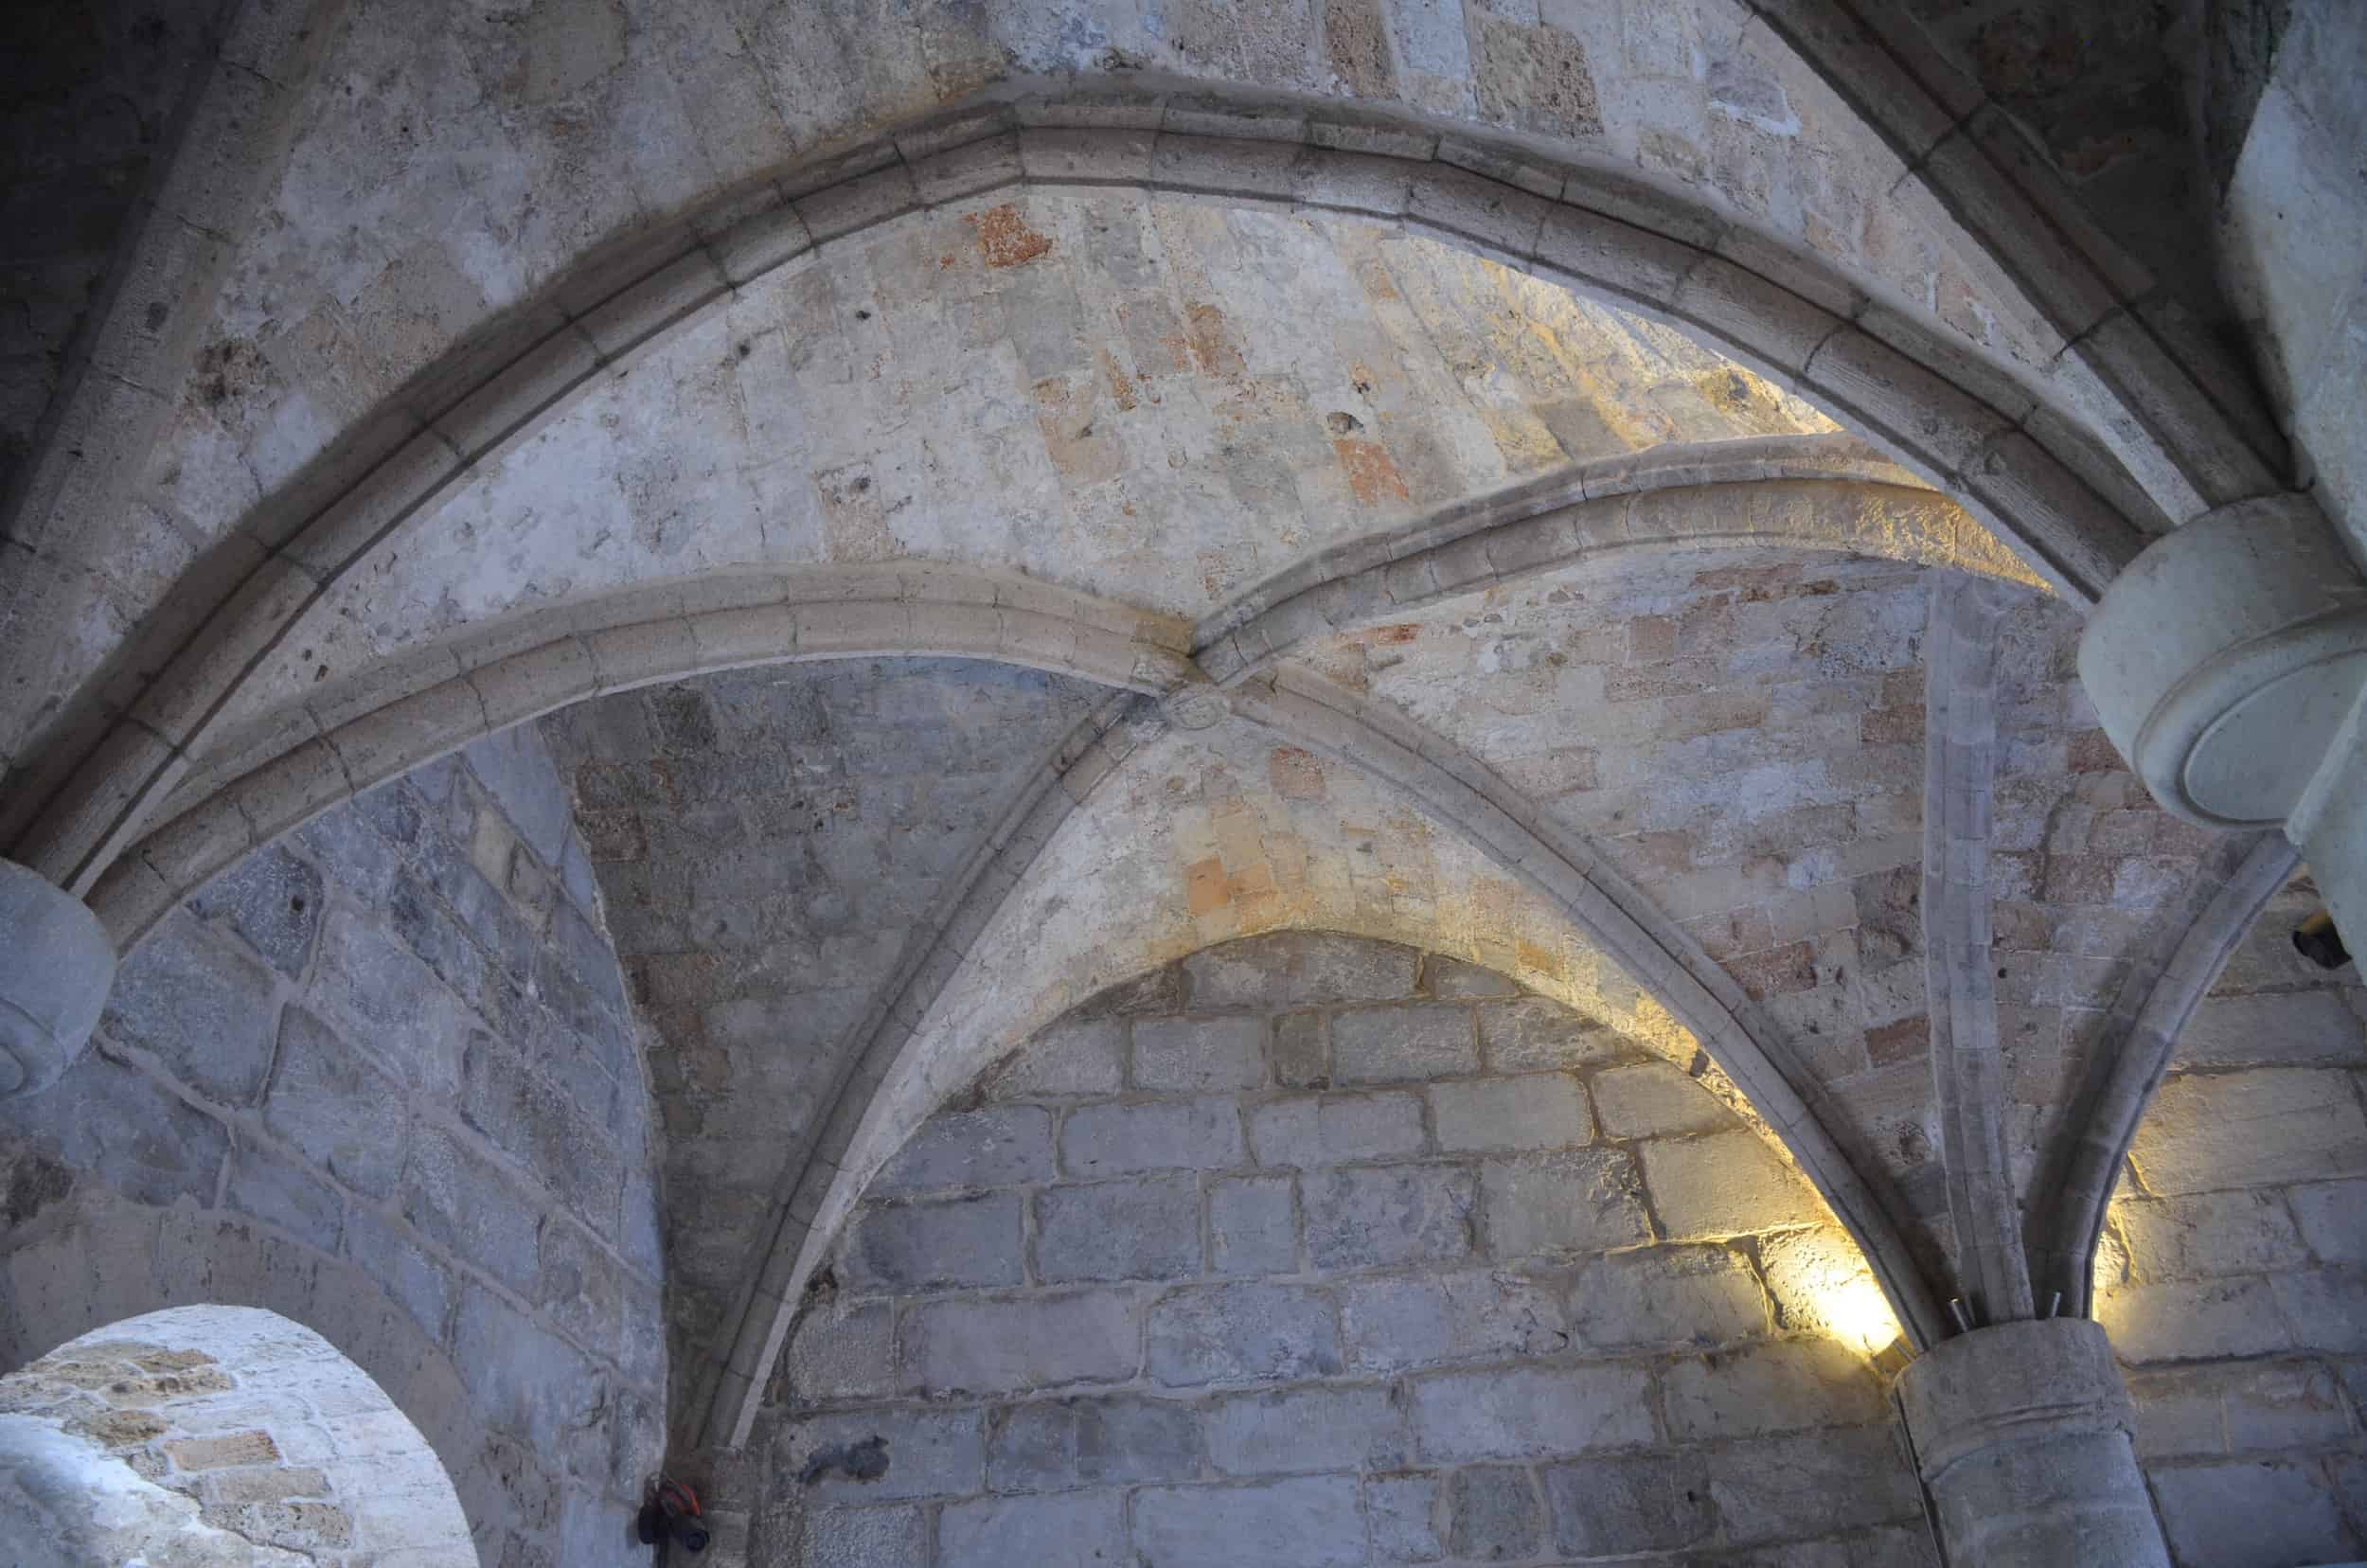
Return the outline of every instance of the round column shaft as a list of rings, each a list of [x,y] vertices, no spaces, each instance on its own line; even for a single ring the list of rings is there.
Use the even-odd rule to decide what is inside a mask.
[[[2130,1403],[2103,1329],[2090,1320],[2059,1319],[2000,1324],[1944,1342],[1911,1363],[1900,1376],[1896,1391],[1952,1568],[2170,1568],[2164,1540],[2133,1453]]]

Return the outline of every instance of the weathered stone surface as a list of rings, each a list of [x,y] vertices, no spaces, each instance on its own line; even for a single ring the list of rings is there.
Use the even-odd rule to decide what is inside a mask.
[[[2367,1173],[2367,1119],[2342,1073],[2304,1069],[2266,1069],[2227,1075],[2180,1075],[2164,1083],[2138,1131],[2130,1155],[2148,1191],[2171,1195],[2282,1182],[2319,1180]]]
[[[1238,1486],[1144,1488],[1134,1500],[1134,1537],[1138,1551],[1148,1560],[1174,1568],[1351,1568],[1361,1559],[1362,1534],[1354,1482],[1346,1478],[1314,1477]]]
[[[1528,1470],[1506,1467],[1475,1467],[1454,1472],[1448,1490],[1450,1523],[1448,1545],[1453,1557],[1480,1561],[1519,1560],[1534,1556],[1542,1543],[1544,1529],[1543,1510]]]
[[[1016,1285],[1023,1279],[1023,1199],[1015,1192],[935,1201],[899,1202],[867,1205],[852,1226],[845,1258],[848,1286],[858,1290],[927,1289],[968,1286]]]
[[[1053,1172],[1050,1116],[1034,1106],[1015,1106],[933,1117],[876,1177],[873,1189],[884,1193],[1001,1186],[1048,1180]]]
[[[282,1012],[276,1057],[262,1111],[265,1125],[300,1149],[308,1159],[364,1194],[382,1198],[391,1191],[402,1166],[409,1119],[401,1112],[402,1091],[377,1064],[347,1043],[309,1012],[293,1006]]]
[[[1147,1090],[1205,1092],[1259,1087],[1265,1080],[1267,1021],[1262,1016],[1141,1021],[1132,1027],[1134,1085]]]
[[[1331,1019],[1333,1081],[1340,1084],[1407,1082],[1478,1071],[1479,1058],[1469,1011],[1459,1007],[1415,1006],[1344,1012]]]
[[[784,1429],[776,1457],[787,1474],[822,1502],[873,1502],[944,1494],[962,1495],[978,1489],[986,1455],[979,1412],[892,1409],[812,1417]]]
[[[1492,1256],[1506,1260],[1541,1254],[1593,1251],[1650,1240],[1653,1234],[1632,1162],[1622,1151],[1591,1149],[1487,1160],[1482,1167],[1486,1246]]]
[[[1556,1073],[1433,1085],[1428,1090],[1437,1142],[1442,1151],[1565,1148],[1592,1142],[1593,1127],[1585,1095],[1575,1079]]]
[[[1461,1166],[1397,1165],[1335,1169],[1302,1179],[1306,1250],[1312,1265],[1329,1271],[1458,1259],[1473,1249],[1472,1220],[1478,1204],[1478,1184],[1473,1172]]]
[[[1124,1084],[1125,1025],[1116,1019],[1099,1018],[1063,1021],[1040,1033],[990,1079],[991,1092],[999,1098],[1023,1099],[1037,1096],[1115,1094]]]
[[[1367,1478],[1363,1487],[1370,1555],[1382,1561],[1419,1561],[1434,1559],[1446,1550],[1439,1523],[1442,1508],[1440,1477],[1434,1474],[1401,1474]]]
[[[1286,1099],[1255,1107],[1250,1116],[1251,1144],[1258,1164],[1309,1169],[1340,1162],[1421,1153],[1426,1145],[1420,1100],[1409,1093],[1380,1093],[1368,1095],[1333,1095]]]
[[[1143,1363],[1142,1329],[1132,1300],[1111,1291],[1041,1295],[1004,1301],[957,1298],[925,1304],[914,1314],[907,1330],[915,1366],[930,1389],[985,1394],[1059,1387],[1077,1382],[1123,1381],[1133,1376]]]
[[[863,1507],[824,1504],[812,1509],[807,1518],[804,1543],[808,1561],[814,1568],[891,1568],[922,1560],[927,1551],[927,1521],[918,1507],[894,1506]]]
[[[1707,1541],[1718,1521],[1706,1461],[1699,1452],[1669,1457],[1633,1458],[1589,1458],[1547,1466],[1539,1472],[1552,1516],[1556,1550],[1575,1557],[1610,1557],[1624,1553],[1684,1548]]]
[[[1034,1199],[1036,1274],[1045,1283],[1169,1279],[1196,1275],[1201,1272],[1200,1189],[1193,1176],[1184,1174],[1060,1187]]]
[[[1327,1375],[1339,1371],[1342,1363],[1333,1310],[1324,1295],[1309,1290],[1260,1284],[1188,1287],[1168,1292],[1151,1307],[1147,1323],[1147,1370],[1163,1386],[1184,1387],[1219,1382]]]
[[[893,1306],[884,1302],[851,1302],[822,1305],[802,1314],[788,1347],[785,1373],[791,1387],[803,1401],[817,1402],[887,1395],[897,1390],[898,1375]]]
[[[1298,1234],[1294,1181],[1288,1176],[1213,1180],[1208,1185],[1209,1268],[1215,1273],[1226,1274],[1289,1274],[1296,1271],[1298,1256]]]
[[[946,1507],[938,1519],[938,1561],[948,1568],[996,1568],[1014,1563],[1042,1564],[1044,1568],[1094,1568],[1121,1560],[1124,1552],[1121,1493],[1107,1491],[1032,1497],[981,1499]]]
[[[187,914],[175,914],[120,965],[100,1027],[115,1039],[150,1050],[205,1096],[231,1106],[253,1103],[269,1070],[276,1030],[277,991],[268,970],[207,931]]]
[[[1183,963],[1195,1007],[1293,1007],[1400,998],[1413,994],[1420,954],[1414,950],[1320,933],[1287,933],[1193,955]]]
[[[1543,998],[1526,998],[1481,1007],[1477,1014],[1479,1038],[1489,1070],[1496,1073],[1566,1070],[1626,1054],[1628,1047],[1612,1032],[1593,1027]]]
[[[1352,1366],[1383,1374],[1454,1362],[1548,1355],[1565,1348],[1571,1342],[1557,1284],[1505,1271],[1461,1271],[1429,1277],[1385,1278],[1344,1282],[1338,1290],[1343,1332]]]
[[[1087,1106],[1068,1114],[1060,1129],[1060,1160],[1063,1170],[1072,1177],[1113,1176],[1165,1168],[1228,1168],[1244,1162],[1240,1119],[1230,1099],[1206,1099],[1184,1103]]]
[[[1740,1130],[1690,1139],[1655,1139],[1640,1145],[1645,1181],[1650,1189],[1655,1214],[1672,1238],[1722,1237],[1788,1225],[1816,1224],[1824,1221],[1827,1210],[1802,1176],[1753,1132]]]
[[[1412,1383],[1415,1428],[1421,1453],[1433,1461],[1523,1460],[1644,1445],[1655,1437],[1648,1398],[1649,1377],[1638,1367],[1585,1366],[1432,1374]]]
[[[989,1427],[988,1485],[996,1490],[1007,1492],[1062,1488],[1075,1484],[1121,1484],[1195,1479],[1206,1453],[1197,1408],[1162,1399],[1131,1398],[1078,1398],[1030,1401],[998,1413]]]
[[[1649,1345],[1724,1345],[1766,1335],[1770,1323],[1768,1298],[1747,1258],[1721,1247],[1664,1246],[1613,1254],[1590,1260],[1580,1273],[1571,1294],[1571,1330],[1577,1344],[1593,1348],[1610,1349]]]
[[[1672,1437],[1699,1440],[1762,1434],[1806,1427],[1877,1425],[1885,1408],[1881,1390],[1866,1363],[1848,1349],[1826,1340],[1755,1345],[1726,1355],[1678,1362],[1663,1379],[1665,1416]]]
[[[1648,1062],[1612,1069],[1594,1076],[1591,1083],[1594,1108],[1605,1136],[1614,1138],[1644,1138],[1714,1131],[1729,1125],[1734,1114],[1687,1075],[1665,1062]]]
[[[2312,1467],[2269,1461],[2156,1469],[2151,1477],[2165,1533],[2180,1562],[2304,1561],[2336,1561],[2354,1549],[2355,1540],[2341,1519],[2340,1505]]]
[[[1409,1462],[1411,1448],[1405,1419],[1388,1389],[1380,1386],[1327,1387],[1320,1386],[1237,1396],[1219,1400],[1210,1411],[1206,1426],[1209,1456],[1216,1470],[1230,1476],[1272,1475],[1301,1471],[1393,1470]]]
[[[320,870],[276,846],[259,850],[212,882],[189,904],[199,916],[224,919],[246,943],[284,975],[294,979],[303,975],[324,910],[323,883]]]

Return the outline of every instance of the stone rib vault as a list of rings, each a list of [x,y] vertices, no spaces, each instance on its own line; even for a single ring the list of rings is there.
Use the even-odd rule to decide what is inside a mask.
[[[2367,989],[2334,943],[2367,944],[2367,528],[2357,411],[2367,321],[2367,24],[2339,0],[1881,6],[1852,0],[880,4],[875,0],[103,0],[15,21],[0,85],[10,176],[0,266],[0,1522],[30,1561],[541,1568],[690,1560],[634,1526],[662,1478],[696,1488],[714,1561],[778,1568],[1392,1568],[1431,1563],[1738,1568],[2322,1568],[2367,1558]]]

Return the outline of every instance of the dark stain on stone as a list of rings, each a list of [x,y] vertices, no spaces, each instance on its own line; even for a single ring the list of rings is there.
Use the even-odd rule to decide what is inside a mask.
[[[1326,417],[1326,427],[1334,436],[1346,436],[1361,430],[1363,423],[1354,416],[1344,411],[1335,411]]]
[[[27,1155],[14,1164],[9,1172],[4,1206],[11,1226],[27,1223],[45,1208],[66,1197],[72,1189],[73,1172],[62,1165],[37,1153]]]
[[[800,1472],[800,1484],[810,1486],[836,1470],[856,1481],[867,1483],[881,1479],[887,1473],[890,1464],[887,1444],[882,1436],[876,1434],[857,1442],[820,1449],[813,1453]]]

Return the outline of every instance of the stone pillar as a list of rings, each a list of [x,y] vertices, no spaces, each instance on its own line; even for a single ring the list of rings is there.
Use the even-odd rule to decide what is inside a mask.
[[[2105,1331],[2091,1320],[2063,1319],[2007,1322],[1944,1341],[1909,1364],[1897,1381],[1896,1393],[1951,1568],[2170,1568],[2167,1550],[2132,1448],[2132,1410]]]
[[[53,1083],[80,1055],[97,1025],[112,984],[117,957],[112,942],[90,907],[36,873],[12,862],[0,861],[0,1098],[34,1093]]]
[[[2323,515],[2305,496],[2280,496],[2224,507],[2155,541],[2109,585],[2082,636],[2079,671],[2106,732],[2162,807],[2190,821],[2220,829],[2282,829],[2302,851],[2354,952],[2367,939],[2367,582]]]

